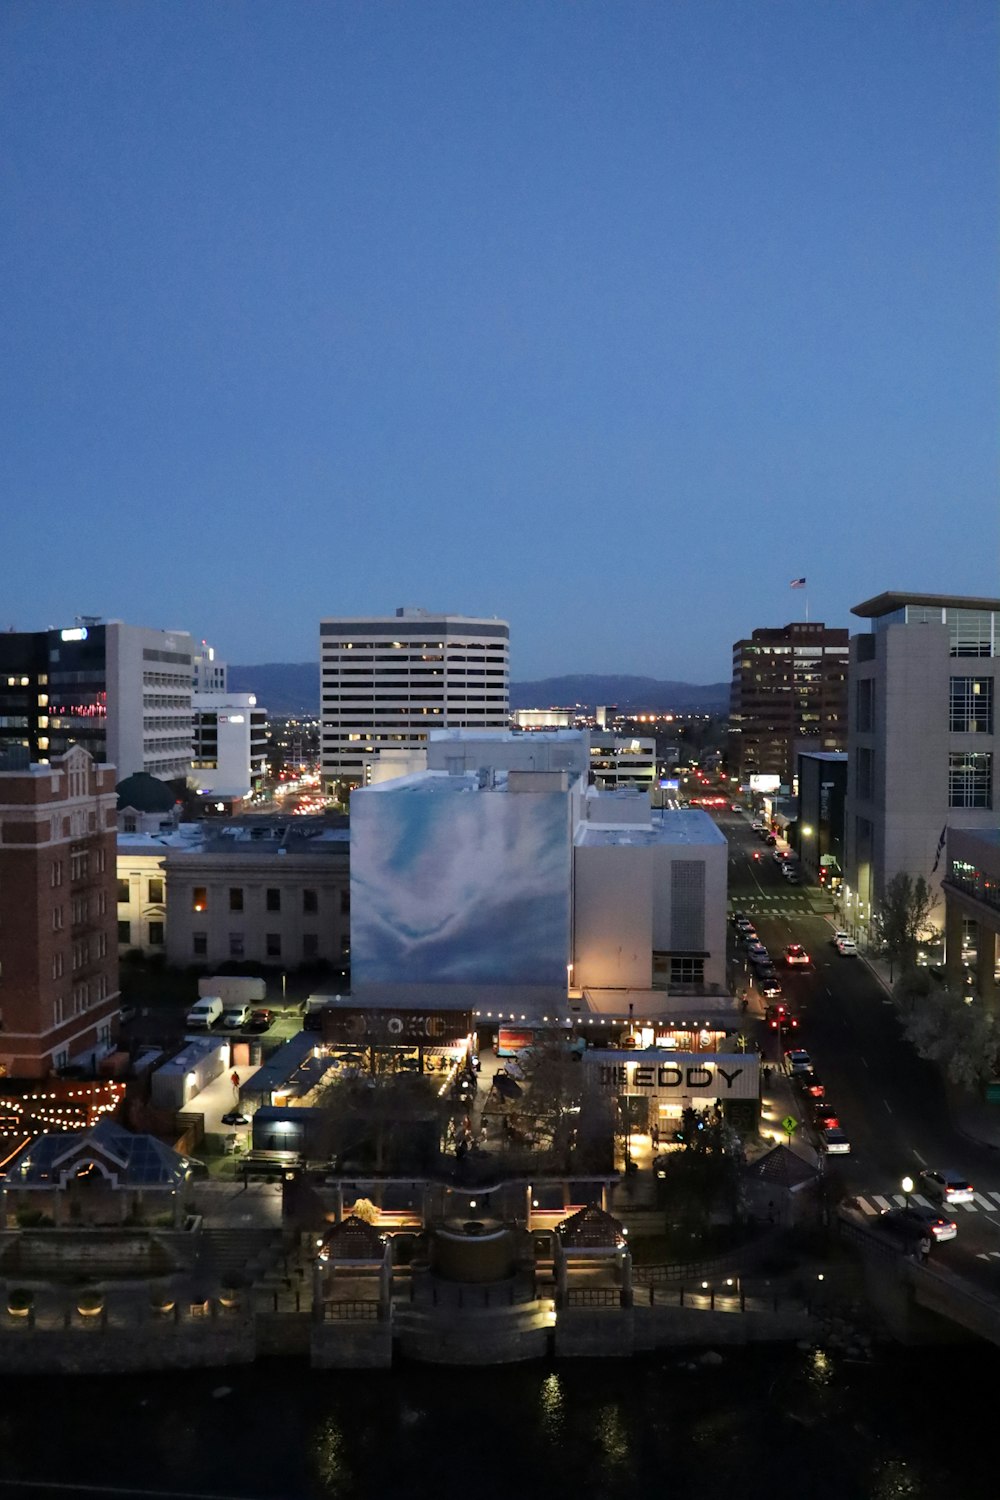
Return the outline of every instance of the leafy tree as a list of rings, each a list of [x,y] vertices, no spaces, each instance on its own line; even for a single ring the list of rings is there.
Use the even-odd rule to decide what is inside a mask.
[[[384,1064],[385,1054],[378,1054],[378,1060],[367,1074],[336,1079],[325,1086],[319,1094],[318,1105],[325,1113],[325,1147],[331,1155],[360,1154],[377,1173],[386,1170],[391,1161],[406,1162],[414,1153],[414,1138],[419,1136],[421,1128],[433,1127],[435,1141],[439,1138],[444,1123],[442,1103],[432,1080],[415,1074],[390,1072]]]
[[[924,976],[914,975],[911,981],[904,976],[896,985],[894,994],[901,1008],[904,1034],[922,1057],[941,1066],[952,1084],[974,1091],[996,1074],[1000,1047],[1000,1029],[995,1016],[978,1004],[969,1005],[947,988],[933,984]]]
[[[922,875],[914,877],[902,871],[895,874],[885,887],[876,915],[877,926],[891,965],[897,963],[905,970],[915,967],[918,945],[926,930],[929,917],[938,904],[939,898]]]

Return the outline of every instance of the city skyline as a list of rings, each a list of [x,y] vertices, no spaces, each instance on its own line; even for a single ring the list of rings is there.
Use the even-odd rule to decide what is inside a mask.
[[[313,660],[320,617],[381,614],[402,605],[509,620],[514,681],[588,670],[702,682],[724,680],[733,640],[807,616],[843,628],[853,604],[885,589],[994,595],[1000,546],[997,449],[997,14],[994,6],[817,4],[806,7],[513,5],[497,11],[434,2],[414,8],[7,5],[0,23],[0,123],[6,143],[6,217],[0,249],[11,296],[0,372],[5,606],[0,628],[68,626],[77,612],[205,635],[234,663]]]

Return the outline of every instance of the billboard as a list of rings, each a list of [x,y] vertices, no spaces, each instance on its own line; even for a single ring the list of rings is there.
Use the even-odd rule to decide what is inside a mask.
[[[389,1011],[350,1007],[327,1006],[322,1013],[323,1040],[328,1043],[385,1046],[444,1045],[464,1040],[472,1030],[472,1017],[469,1011]]]
[[[781,779],[779,775],[771,774],[751,774],[749,778],[750,791],[765,794],[777,792],[781,785]]]
[[[418,985],[521,985],[566,987],[571,937],[569,796],[564,792],[518,793],[470,786],[464,781],[457,787],[435,790],[418,785],[392,789],[392,782],[354,794],[351,805],[351,953],[353,986]]]

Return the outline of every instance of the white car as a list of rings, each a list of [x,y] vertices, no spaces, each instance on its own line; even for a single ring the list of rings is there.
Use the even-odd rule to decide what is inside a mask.
[[[936,1170],[926,1169],[920,1172],[920,1182],[924,1191],[931,1197],[942,1203],[949,1204],[959,1204],[972,1202],[974,1198],[973,1185],[965,1175],[950,1169]]]
[[[250,1016],[250,1006],[243,1003],[235,1003],[229,1005],[225,1010],[222,1017],[222,1025],[226,1028],[233,1029],[242,1028]]]
[[[855,941],[849,936],[838,934],[835,940],[835,945],[839,953],[843,955],[856,956],[858,951]]]
[[[821,1129],[819,1133],[821,1149],[827,1154],[850,1154],[851,1150],[850,1142],[843,1130],[839,1127],[832,1125]]]
[[[842,939],[848,938],[850,935],[846,931],[838,929],[834,931],[831,940],[831,942],[835,945]]]
[[[793,943],[786,946],[784,957],[787,966],[808,966],[811,961],[808,953],[799,943]]]
[[[784,1064],[785,1072],[791,1076],[798,1076],[809,1073],[812,1069],[812,1060],[809,1053],[803,1049],[790,1049],[784,1053]]]

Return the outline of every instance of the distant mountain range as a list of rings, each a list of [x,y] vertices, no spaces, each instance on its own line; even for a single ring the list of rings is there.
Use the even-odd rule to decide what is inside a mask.
[[[692,711],[723,712],[729,704],[729,683],[700,685],[638,676],[576,674],[511,684],[510,708],[580,707],[582,711],[602,705],[615,706],[620,710],[636,712]],[[311,662],[298,663],[277,663],[229,667],[229,687],[235,692],[255,692],[262,706],[275,716],[317,715],[320,695],[318,663]]]

